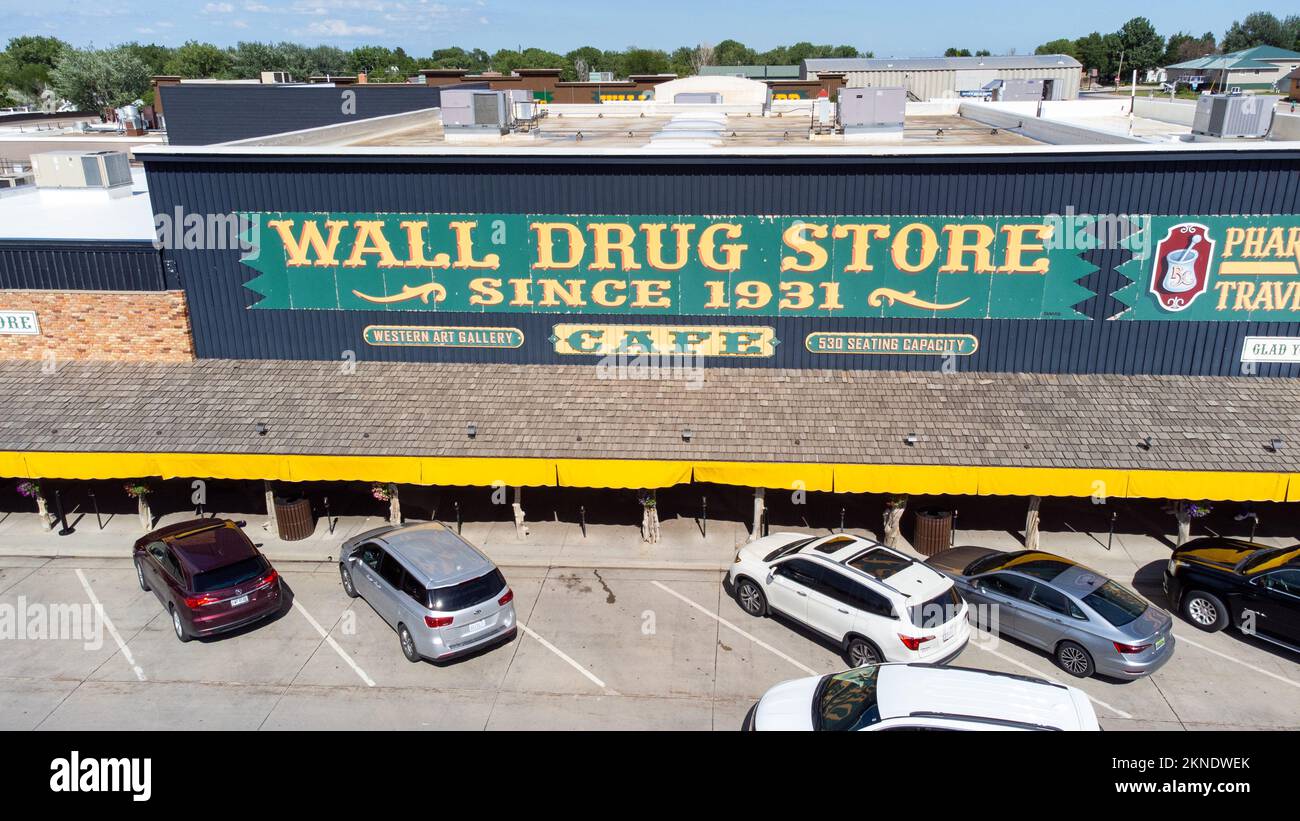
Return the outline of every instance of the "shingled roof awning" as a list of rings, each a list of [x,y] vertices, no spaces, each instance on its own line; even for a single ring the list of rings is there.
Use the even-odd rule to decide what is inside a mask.
[[[129,478],[145,476],[306,480],[350,480],[449,485],[515,484],[596,487],[663,487],[693,479],[739,485],[861,492],[1003,494],[1300,501],[1300,380],[1251,377],[1190,377],[831,371],[713,368],[661,378],[588,366],[427,365],[363,362],[352,371],[338,363],[204,360],[186,364],[69,363],[48,374],[38,362],[1,362],[0,476],[42,478]]]

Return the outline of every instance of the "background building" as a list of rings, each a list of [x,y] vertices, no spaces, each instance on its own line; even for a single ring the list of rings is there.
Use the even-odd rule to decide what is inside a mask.
[[[1211,55],[1171,65],[1166,68],[1168,81],[1188,83],[1195,78],[1204,78],[1197,84],[1204,88],[1227,89],[1234,87],[1259,90],[1274,89],[1285,91],[1284,80],[1287,75],[1300,67],[1300,52],[1269,46],[1256,47],[1219,55]]]
[[[1007,56],[919,58],[819,58],[802,61],[801,70],[804,79],[814,79],[825,71],[845,73],[845,84],[851,87],[874,86],[904,86],[913,100],[926,100],[979,95],[980,90],[991,81],[1019,79],[1044,80],[1045,99],[1064,100],[1077,98],[1082,67],[1078,61],[1066,55]]]

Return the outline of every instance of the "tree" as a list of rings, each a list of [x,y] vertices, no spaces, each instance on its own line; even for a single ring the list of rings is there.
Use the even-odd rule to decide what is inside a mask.
[[[9,89],[11,93],[5,95],[10,103],[17,102],[14,97],[27,103],[38,104],[43,93],[50,85],[50,74],[65,44],[56,38],[36,36],[21,36],[10,39],[4,52],[0,54],[0,90]]]
[[[1295,33],[1288,31],[1286,25],[1270,12],[1254,12],[1246,16],[1243,20],[1234,22],[1224,35],[1222,47],[1225,52],[1233,52],[1261,45],[1268,45],[1285,48],[1293,48],[1295,44]]]
[[[975,52],[975,57],[980,57],[991,56],[992,52],[987,49],[980,49]]]
[[[1078,59],[1078,51],[1075,41],[1064,38],[1060,38],[1049,41],[1037,47],[1034,53],[1038,55],[1066,55]]]
[[[186,78],[207,79],[219,79],[231,77],[232,59],[231,53],[214,45],[191,40],[176,49],[166,66],[166,73]]]
[[[608,68],[603,65],[604,52],[594,46],[583,46],[564,54],[565,70],[561,78],[567,81],[575,80],[580,81],[587,81],[591,72],[606,71],[612,71],[612,68]]]
[[[159,75],[165,73],[165,68],[172,56],[173,50],[165,46],[150,43],[146,45],[135,42],[128,42],[121,46],[134,56],[142,60],[149,68],[152,74]]]
[[[969,49],[959,49],[951,46],[950,48],[946,49],[943,56],[946,57],[968,57],[972,56]]]
[[[1076,57],[1085,69],[1096,69],[1100,78],[1112,78],[1118,69],[1118,61],[1122,47],[1117,34],[1102,35],[1097,31],[1075,40]]]
[[[1123,54],[1125,70],[1136,70],[1140,72],[1160,66],[1163,60],[1165,49],[1165,42],[1147,18],[1135,17],[1124,24],[1116,34]]]
[[[126,49],[120,48],[101,50],[64,48],[51,74],[52,83],[58,93],[80,109],[99,111],[129,104],[142,97],[150,90],[150,68],[139,58]]]
[[[669,71],[669,61],[668,56],[663,50],[630,47],[623,54],[622,68],[624,77],[639,74],[661,74]]]
[[[1179,32],[1170,36],[1167,41],[1162,65],[1167,66],[1203,57],[1214,53],[1216,49],[1215,37],[1210,31],[1200,37],[1196,37],[1187,32]]]
[[[725,39],[714,46],[714,57],[716,65],[724,66],[745,65],[754,64],[757,56],[754,50],[733,39]]]

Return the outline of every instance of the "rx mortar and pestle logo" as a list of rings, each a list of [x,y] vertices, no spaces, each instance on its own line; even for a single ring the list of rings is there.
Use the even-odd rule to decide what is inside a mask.
[[[1209,282],[1209,273],[1215,246],[1205,225],[1188,222],[1172,226],[1156,248],[1151,271],[1150,291],[1164,310],[1177,312],[1188,308],[1197,297],[1207,289]]]

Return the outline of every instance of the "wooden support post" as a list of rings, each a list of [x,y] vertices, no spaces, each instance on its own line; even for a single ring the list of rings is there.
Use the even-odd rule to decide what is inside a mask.
[[[270,537],[275,539],[279,539],[278,522],[276,514],[274,489],[270,480],[264,480],[265,498],[267,515],[268,519],[267,526],[267,531]]]
[[[1025,526],[1025,547],[1029,550],[1037,550],[1039,546],[1039,531],[1041,496],[1030,496]]]
[[[1181,546],[1190,540],[1191,518],[1191,503],[1187,501],[1179,501],[1175,504],[1174,512],[1177,522],[1177,529],[1176,546]]]
[[[654,490],[642,491],[640,497],[643,510],[642,535],[644,542],[652,544],[660,542],[660,523],[657,508],[657,499]]]
[[[389,500],[390,504],[389,517],[389,522],[395,526],[401,525],[402,519],[399,491],[396,484],[389,484]]]
[[[512,505],[517,535],[520,540],[526,539],[530,532],[525,523],[525,513],[522,507],[522,486],[513,486],[513,498],[514,500]]]
[[[883,519],[883,527],[884,545],[891,547],[895,547],[901,539],[901,521],[906,508],[908,498],[906,494],[892,497],[887,501]]]
[[[762,536],[762,527],[765,510],[765,488],[760,487],[754,489],[753,514],[753,526],[748,541],[754,541]]]
[[[35,499],[42,530],[49,531],[53,529],[53,518],[50,512],[48,504],[42,492],[36,492]]]
[[[147,494],[141,494],[137,496],[139,518],[142,530],[147,533],[152,529],[152,515],[150,506],[147,498]]]

